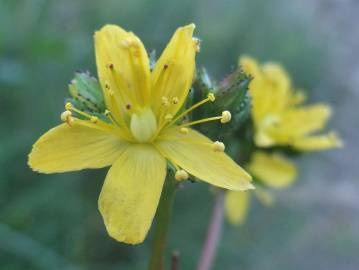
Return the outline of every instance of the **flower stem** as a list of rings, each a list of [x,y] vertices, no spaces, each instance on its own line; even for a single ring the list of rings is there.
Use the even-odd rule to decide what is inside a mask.
[[[217,247],[221,237],[223,221],[224,211],[224,190],[218,188],[216,191],[214,204],[212,214],[211,220],[209,225],[204,245],[202,251],[197,270],[210,270],[216,253]]]
[[[176,190],[178,184],[173,177],[167,177],[166,181],[165,181],[159,204],[156,215],[156,222],[154,230],[153,242],[150,260],[148,268],[150,270],[164,270],[164,258],[167,240],[168,230],[169,227]]]

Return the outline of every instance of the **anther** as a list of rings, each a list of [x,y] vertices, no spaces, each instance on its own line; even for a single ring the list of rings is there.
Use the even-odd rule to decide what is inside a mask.
[[[97,123],[98,121],[98,117],[94,116],[91,116],[90,121],[93,123]]]
[[[126,107],[127,110],[130,110],[131,108],[131,104],[127,104]]]
[[[189,132],[188,128],[182,127],[180,129],[180,133],[184,134],[188,134]]]
[[[109,96],[112,96],[110,97],[114,96],[115,93],[114,92],[111,88],[108,92]]]
[[[210,101],[213,102],[215,101],[215,95],[213,93],[209,93],[207,96]]]
[[[114,69],[114,65],[111,63],[112,64],[108,64],[108,68],[112,70]]]
[[[65,107],[66,110],[71,110],[72,108],[72,104],[70,102],[66,102]]]
[[[174,104],[178,104],[179,101],[178,97],[173,97],[172,100],[173,105]]]
[[[175,174],[175,179],[179,181],[187,180],[189,177],[188,173],[184,170],[177,170]]]
[[[165,120],[169,122],[173,119],[173,115],[172,114],[168,114],[165,116]]]
[[[223,142],[217,141],[215,141],[212,146],[213,150],[216,152],[223,152],[225,150],[225,146]]]
[[[168,67],[168,64],[166,64],[163,66],[163,67],[165,71]]]
[[[167,106],[169,106],[169,102],[167,97],[162,97],[162,105]]]
[[[228,111],[224,111],[223,110],[222,115],[220,122],[224,124],[224,123],[228,123],[231,119],[231,113]]]
[[[62,113],[61,114],[61,119],[63,122],[67,122],[70,116],[71,118],[72,114],[71,111],[67,110]]]
[[[106,109],[104,113],[105,116],[109,116],[110,115],[110,111]]]

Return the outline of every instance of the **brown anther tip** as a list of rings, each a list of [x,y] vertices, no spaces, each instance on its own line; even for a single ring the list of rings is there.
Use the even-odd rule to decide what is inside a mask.
[[[165,64],[163,68],[164,68],[165,71],[168,67],[168,64]]]
[[[127,110],[130,110],[131,109],[131,105],[129,104],[127,104],[126,107]]]
[[[114,69],[114,65],[112,63],[108,65],[109,69],[113,70]]]

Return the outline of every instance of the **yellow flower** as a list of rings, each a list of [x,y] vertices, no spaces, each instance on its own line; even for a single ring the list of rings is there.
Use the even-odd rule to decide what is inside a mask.
[[[177,169],[176,179],[181,180],[186,179],[191,174],[213,185],[228,189],[243,190],[252,188],[249,175],[222,151],[225,149],[188,126],[218,119],[223,123],[230,121],[230,114],[227,110],[221,115],[188,123],[180,122],[190,111],[207,102],[214,101],[214,95],[210,94],[207,98],[181,113],[178,112],[183,105],[190,89],[195,69],[195,55],[199,48],[199,41],[193,38],[194,23],[177,30],[151,72],[147,53],[140,39],[132,33],[114,25],[107,25],[95,34],[96,63],[107,109],[106,115],[111,122],[103,121],[101,118],[79,110],[69,103],[66,104],[66,111],[60,116],[64,123],[48,131],[34,145],[28,161],[31,168],[42,173],[54,173],[111,166],[100,194],[98,205],[108,232],[116,240],[133,244],[142,242],[147,234],[157,207],[166,174],[166,159]]]
[[[268,147],[276,145],[288,145],[302,151],[319,150],[341,146],[342,142],[334,132],[323,135],[316,134],[324,128],[331,114],[330,107],[324,104],[319,104],[307,106],[301,106],[305,100],[305,96],[301,91],[294,92],[292,88],[289,76],[281,66],[275,63],[267,63],[261,66],[253,59],[249,57],[241,57],[239,63],[245,72],[253,76],[249,89],[252,99],[252,116],[255,127],[255,141],[258,147]]]
[[[292,184],[297,175],[297,171],[295,165],[283,157],[277,154],[268,154],[264,152],[258,151],[253,154],[251,161],[247,167],[248,171],[261,183],[266,186],[278,189],[286,188]],[[250,203],[250,191],[227,191],[226,195],[225,204],[226,216],[230,223],[234,225],[240,225],[245,221]],[[259,200],[261,202],[265,205],[269,206],[274,202],[271,194],[264,189],[256,186],[254,193]]]

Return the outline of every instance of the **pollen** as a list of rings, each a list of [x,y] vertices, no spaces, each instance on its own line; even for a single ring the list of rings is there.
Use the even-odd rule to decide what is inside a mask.
[[[222,114],[220,122],[224,124],[225,123],[226,123],[230,122],[231,118],[231,113],[228,111],[223,111]]]
[[[175,178],[178,182],[179,181],[187,180],[189,177],[188,173],[184,170],[177,170],[175,174]]]
[[[225,147],[224,143],[219,141],[215,141],[212,146],[213,150],[216,152],[224,152],[225,148]]]
[[[180,129],[180,133],[184,134],[188,134],[189,132],[188,128],[183,127],[181,128]]]

